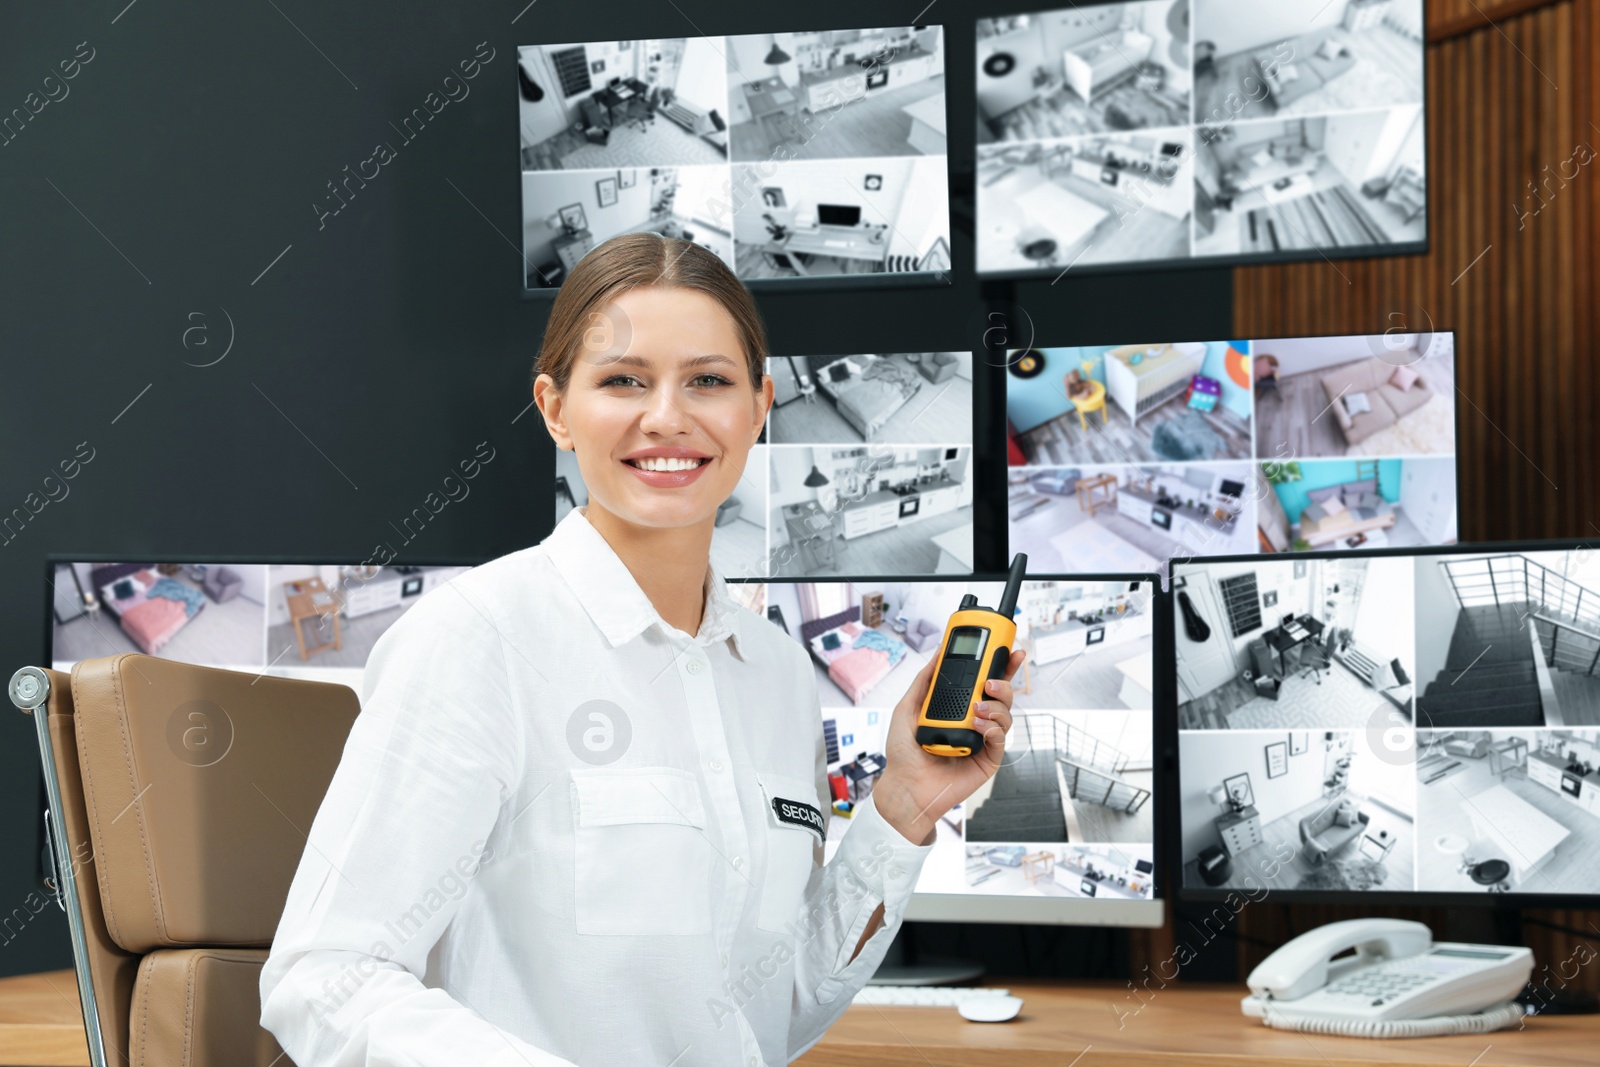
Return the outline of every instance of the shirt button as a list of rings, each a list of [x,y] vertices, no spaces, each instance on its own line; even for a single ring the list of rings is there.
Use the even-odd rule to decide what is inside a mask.
[[[690,674],[696,674],[700,673],[702,666],[701,660],[696,659],[690,659],[687,663],[687,669]]]
[[[898,866],[894,866],[889,869],[889,874],[893,877],[897,878],[903,875],[904,872],[902,868]]]
[[[748,1058],[749,1067],[759,1067],[759,1058],[753,1055]]]
[[[714,771],[720,772],[723,768],[722,762],[718,759],[714,759],[710,761],[709,767]]]
[[[742,868],[743,862],[742,857],[736,856],[732,858],[732,866],[737,870]]]
[[[722,966],[726,967],[728,964],[728,957],[725,953],[720,956]]]

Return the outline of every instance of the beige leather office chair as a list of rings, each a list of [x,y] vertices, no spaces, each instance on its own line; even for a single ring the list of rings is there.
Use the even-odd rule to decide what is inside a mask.
[[[81,661],[69,675],[29,666],[15,672],[9,688],[12,701],[35,718],[48,797],[46,820],[57,900],[68,916],[92,1065],[99,1067],[291,1067],[272,1037],[259,1026],[258,978],[312,823],[360,706],[356,693],[346,686],[207,668],[132,653]]]

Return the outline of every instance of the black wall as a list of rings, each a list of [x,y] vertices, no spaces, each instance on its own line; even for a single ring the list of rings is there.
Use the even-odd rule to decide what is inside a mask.
[[[487,559],[540,540],[551,527],[553,451],[530,397],[529,374],[549,303],[521,297],[516,45],[631,37],[764,32],[932,21],[946,26],[955,270],[950,286],[760,296],[776,354],[977,348],[985,344],[1121,343],[1154,337],[1221,338],[1230,334],[1231,281],[1227,270],[1137,273],[979,286],[972,273],[973,19],[1030,5],[949,0],[870,5],[818,0],[793,10],[726,0],[555,0],[455,3],[315,4],[300,0],[228,5],[182,0],[104,0],[91,4],[10,5],[0,43],[0,116],[55,93],[0,150],[0,517],[50,500],[0,547],[0,676],[43,658],[49,608],[46,553],[207,558],[228,555],[364,560],[385,540],[415,559]],[[54,906],[34,916],[40,787],[32,722],[6,705],[0,709],[0,916],[0,974],[71,965],[64,919]],[[998,367],[978,380],[979,544],[991,568],[1003,567],[1003,418]],[[443,510],[407,545],[392,528],[483,442],[496,453],[464,498]],[[487,43],[480,75],[408,143],[392,127]],[[398,153],[339,214],[326,216],[328,186],[386,140]],[[69,481],[44,482],[85,443],[93,458]],[[76,77],[61,83],[61,63],[78,57]]]

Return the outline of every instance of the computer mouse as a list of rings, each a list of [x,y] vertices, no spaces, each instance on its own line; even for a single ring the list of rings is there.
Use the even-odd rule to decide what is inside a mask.
[[[959,1014],[968,1021],[979,1022],[1004,1022],[1015,1018],[1021,1009],[1023,1002],[1021,998],[1007,995],[971,997],[962,1000],[957,1005]]]

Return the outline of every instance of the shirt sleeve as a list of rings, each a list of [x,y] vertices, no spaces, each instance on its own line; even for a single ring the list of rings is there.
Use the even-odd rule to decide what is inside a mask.
[[[908,840],[878,813],[870,793],[858,806],[833,858],[811,877],[796,927],[795,972],[788,1054],[791,1061],[810,1049],[837,1019],[877,969],[898,929],[924,862],[934,845],[918,845]],[[883,925],[851,959],[862,933],[880,903],[884,906]],[[826,785],[826,754],[818,700],[817,771],[819,782]]]
[[[491,616],[458,579],[419,601],[377,640],[366,666],[363,701],[333,778],[315,818],[260,980],[261,1022],[299,1067],[355,1067],[403,1063],[415,1067],[469,1063],[511,1067],[571,1065],[497,1027],[446,990],[422,982],[430,952],[470,892],[479,867],[494,860],[490,841],[502,803],[520,783],[522,748],[509,694],[501,636]]]

